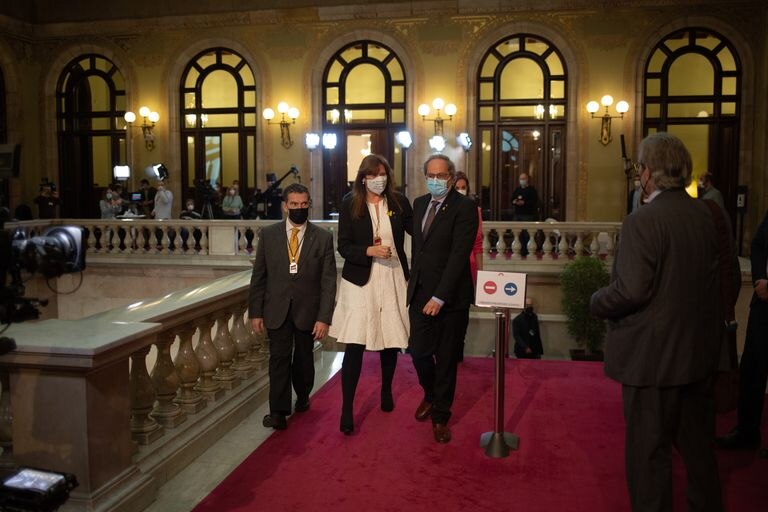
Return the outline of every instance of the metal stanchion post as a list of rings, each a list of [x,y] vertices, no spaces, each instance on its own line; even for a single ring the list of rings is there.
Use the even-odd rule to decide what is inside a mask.
[[[505,321],[505,311],[496,308],[495,312],[496,320],[495,381],[494,426],[494,431],[482,434],[480,440],[480,446],[484,448],[487,456],[497,458],[507,457],[510,450],[517,450],[519,438],[513,434],[504,432],[504,406],[505,356],[505,339],[507,332],[507,326]],[[508,317],[508,308],[506,313]]]

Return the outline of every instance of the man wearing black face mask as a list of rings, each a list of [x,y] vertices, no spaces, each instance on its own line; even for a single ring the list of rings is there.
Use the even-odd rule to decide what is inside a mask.
[[[336,265],[331,233],[307,221],[310,202],[309,190],[304,186],[294,182],[286,188],[283,195],[283,211],[289,218],[262,229],[259,235],[250,287],[249,316],[254,331],[259,335],[267,329],[270,351],[269,370],[270,390],[269,395],[270,413],[263,418],[263,426],[281,430],[287,428],[286,416],[291,414],[291,383],[297,396],[294,412],[303,412],[309,409],[309,396],[314,380],[313,341],[325,338],[332,318],[336,288]]]
[[[525,309],[514,318],[512,325],[513,337],[515,341],[514,348],[515,356],[519,358],[540,359],[543,352],[543,348],[540,333],[538,318],[533,309],[533,302],[531,298],[525,298]]]

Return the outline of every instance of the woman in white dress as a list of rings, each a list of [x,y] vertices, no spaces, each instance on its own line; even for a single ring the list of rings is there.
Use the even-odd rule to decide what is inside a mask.
[[[353,432],[353,401],[362,366],[363,353],[366,349],[379,352],[382,372],[381,409],[387,413],[395,408],[391,387],[399,351],[407,347],[409,334],[409,324],[406,300],[408,272],[408,262],[403,248],[405,232],[412,233],[412,208],[406,197],[395,190],[392,170],[385,158],[372,154],[363,158],[350,194],[343,199],[340,211],[338,233],[338,251],[345,260],[332,323],[329,334],[346,345],[342,369],[342,387],[343,399],[340,429],[345,435]]]

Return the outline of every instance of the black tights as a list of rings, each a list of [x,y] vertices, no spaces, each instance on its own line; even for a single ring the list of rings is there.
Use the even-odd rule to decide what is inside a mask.
[[[350,343],[346,345],[341,372],[342,388],[343,400],[342,409],[351,412],[353,408],[353,402],[362,367],[363,355],[365,351],[365,346],[360,344],[354,344]],[[381,365],[382,377],[382,386],[381,390],[382,394],[391,394],[391,386],[397,363],[397,356],[400,349],[396,348],[390,348],[379,351]]]

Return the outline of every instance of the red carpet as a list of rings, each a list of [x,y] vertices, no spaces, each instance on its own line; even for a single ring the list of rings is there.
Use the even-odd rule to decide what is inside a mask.
[[[274,433],[196,507],[195,511],[414,511],[441,510],[445,511],[612,512],[629,510],[624,476],[623,455],[624,430],[619,385],[603,376],[601,363],[508,360],[506,367],[506,431],[520,436],[520,448],[503,459],[490,459],[479,446],[479,435],[493,428],[493,359],[471,359],[461,364],[451,426],[454,439],[444,446],[433,441],[430,423],[416,423],[412,415],[422,396],[409,356],[400,357],[394,386],[395,412],[385,413],[379,409],[379,358],[367,355],[357,395],[354,435],[347,437],[338,431],[341,395],[338,373],[312,398],[311,411],[290,418],[288,430]],[[731,512],[768,510],[768,461],[749,453],[718,453],[726,507]],[[685,471],[679,460],[675,461],[676,510],[685,510]],[[723,432],[735,422],[732,415],[719,418],[719,432]]]

